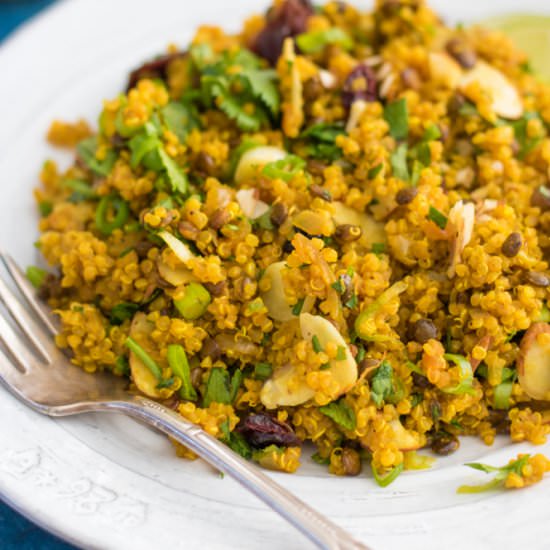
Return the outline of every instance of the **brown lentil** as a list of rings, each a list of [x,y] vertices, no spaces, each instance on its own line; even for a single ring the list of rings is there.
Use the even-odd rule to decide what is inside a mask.
[[[309,188],[310,192],[313,196],[318,197],[322,199],[327,202],[332,202],[332,197],[330,192],[319,185],[315,184],[311,184]]]
[[[402,206],[411,203],[418,194],[418,189],[415,187],[406,187],[398,191],[396,195],[396,201],[398,205]]]
[[[274,225],[278,227],[282,225],[286,221],[288,217],[288,209],[286,205],[282,202],[278,202],[273,205],[270,215],[270,220]]]
[[[502,254],[508,258],[512,258],[516,256],[519,252],[521,248],[522,244],[522,237],[520,233],[516,232],[512,232],[506,239],[502,245],[501,250]]]
[[[550,209],[550,188],[543,186],[538,186],[533,192],[531,196],[530,203],[532,206],[539,207],[542,211],[546,211]]]
[[[474,67],[477,61],[477,56],[474,50],[463,40],[456,38],[448,41],[446,45],[447,52],[465,69],[470,69]]]
[[[435,453],[439,455],[446,456],[451,454],[457,451],[460,445],[458,438],[454,435],[446,432],[438,432],[434,438],[431,444],[431,450]]]
[[[427,319],[420,319],[415,322],[413,326],[412,333],[413,340],[422,344],[426,343],[428,340],[437,338],[437,328],[431,320]]]
[[[361,472],[362,466],[360,456],[358,452],[354,449],[345,446],[342,450],[341,460],[345,475],[350,476],[357,476]]]
[[[334,238],[338,241],[344,243],[351,242],[355,241],[360,238],[362,234],[362,230],[359,226],[350,224],[343,224],[336,227],[334,234]]]
[[[231,217],[230,212],[226,209],[216,209],[212,214],[209,220],[209,224],[213,229],[218,230],[230,221]]]

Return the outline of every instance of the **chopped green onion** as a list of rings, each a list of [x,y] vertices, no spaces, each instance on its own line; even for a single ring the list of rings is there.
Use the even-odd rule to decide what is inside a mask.
[[[412,187],[416,187],[421,176],[422,171],[424,167],[421,162],[417,161],[419,160],[414,160],[410,182]]]
[[[357,294],[353,293],[351,297],[344,303],[345,307],[351,309],[355,308],[358,304],[358,299]]]
[[[182,399],[193,401],[197,399],[197,394],[191,382],[190,366],[184,349],[181,345],[169,345],[167,349],[167,359],[170,367],[174,375],[181,379],[182,384],[179,392]]]
[[[373,302],[366,307],[359,315],[356,319],[354,327],[356,332],[359,337],[364,339],[373,336],[365,332],[363,325],[366,321],[374,316],[383,306],[406,290],[408,285],[403,281],[398,281],[387,289]]]
[[[428,220],[432,221],[439,227],[443,230],[446,228],[448,220],[446,216],[434,207],[430,205],[429,212],[427,218]]]
[[[342,294],[344,291],[345,290],[343,286],[341,278],[339,277],[336,282],[331,284],[331,287],[335,290],[340,294]]]
[[[317,335],[313,335],[312,340],[312,342],[313,348],[316,353],[322,352],[323,350]]]
[[[207,308],[211,301],[211,295],[205,287],[199,283],[191,282],[185,288],[185,293],[182,299],[174,300],[174,305],[185,320],[194,320],[200,318],[205,313]]]
[[[271,364],[263,362],[259,362],[254,367],[254,378],[261,380],[265,380],[269,378],[273,372],[273,368]]]
[[[347,50],[351,49],[353,46],[353,41],[347,33],[338,27],[333,27],[323,30],[306,32],[301,34],[296,37],[296,43],[302,52],[308,54],[313,54],[322,51],[327,45],[336,44]]]
[[[122,324],[126,320],[132,318],[135,313],[139,310],[139,305],[134,303],[128,302],[123,302],[114,306],[111,311],[109,316],[111,325],[118,325]]]
[[[369,170],[367,174],[368,179],[371,180],[375,178],[381,171],[383,168],[383,163],[379,163],[379,164],[370,169]]]
[[[344,346],[338,346],[337,349],[336,361],[337,360],[339,361],[346,360],[347,354],[346,356],[346,351]]]
[[[49,275],[47,271],[41,268],[34,266],[29,266],[26,271],[26,277],[36,289],[39,289],[42,285],[46,276]]]
[[[460,380],[458,385],[450,388],[441,388],[443,392],[456,395],[467,394],[465,393],[471,394],[475,393],[473,386],[473,371],[471,365],[467,359],[463,355],[445,353],[443,356],[446,360],[451,361],[457,366],[459,367],[460,373]]]
[[[323,458],[318,451],[311,456],[311,459],[316,463],[322,465],[329,465],[330,463],[330,457]]]
[[[281,179],[288,183],[297,173],[303,170],[306,165],[305,161],[301,158],[295,155],[287,155],[284,159],[269,163],[262,168],[262,174],[272,179]]]
[[[128,358],[122,355],[117,357],[113,371],[115,375],[126,376],[130,375],[130,370]]]
[[[159,382],[162,381],[162,372],[160,368],[156,363],[142,347],[129,336],[124,343],[151,372]]]
[[[292,314],[296,316],[300,315],[301,312],[305,301],[305,298],[300,298],[293,307],[292,310]]]
[[[509,409],[510,405],[510,398],[512,394],[513,385],[513,381],[507,381],[497,385],[494,389],[494,405],[495,409],[499,409],[504,410]]]
[[[377,484],[381,487],[386,487],[390,485],[402,472],[405,464],[401,463],[390,470],[386,475],[380,476],[376,470],[373,463],[371,463],[371,467],[374,478]]]
[[[98,230],[105,235],[110,235],[114,230],[123,226],[126,222],[130,212],[128,204],[124,200],[116,196],[110,195],[102,198],[97,207],[95,217],[95,223]],[[114,210],[114,217],[111,217],[111,210]]]
[[[438,139],[442,136],[440,128],[437,125],[433,124],[426,128],[426,129],[422,138],[422,140],[426,142],[429,141],[437,140]]]
[[[48,216],[53,210],[53,203],[49,201],[40,201],[38,205],[39,211],[41,216],[44,217]]]
[[[80,180],[72,179],[62,181],[62,186],[73,191],[73,197],[76,197],[71,201],[76,202],[81,200],[94,199],[98,196],[88,182]]]
[[[390,135],[396,139],[405,139],[408,135],[408,113],[407,102],[405,98],[400,99],[387,105],[384,109],[384,118],[388,124]]]
[[[386,245],[383,243],[373,243],[371,249],[374,254],[378,255],[382,254],[386,252]]]

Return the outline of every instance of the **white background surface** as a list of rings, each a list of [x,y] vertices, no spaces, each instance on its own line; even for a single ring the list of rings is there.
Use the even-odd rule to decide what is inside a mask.
[[[122,417],[91,415],[79,418],[56,420],[37,416],[0,390],[0,493],[28,516],[81,546],[103,548],[241,549],[284,550],[310,548],[305,539],[228,478],[222,479],[198,461],[192,463],[175,458],[170,445],[164,438]],[[115,0],[64,0],[26,26],[0,49],[0,245],[24,265],[35,262],[36,217],[31,194],[43,159],[50,157],[69,162],[45,144],[43,137],[53,117],[69,120],[82,116],[94,121],[99,111],[101,99],[113,97],[123,88],[128,70],[165,48],[169,41],[185,46],[198,23],[218,23],[229,29],[237,29],[244,15],[260,10],[265,3],[252,0],[203,0],[199,2]],[[547,481],[526,491],[502,494],[459,496],[454,493],[457,485],[485,480],[483,476],[460,465],[472,459],[501,465],[518,452],[534,451],[529,445],[511,446],[502,440],[490,448],[466,439],[457,454],[438,461],[433,471],[404,473],[389,489],[380,489],[364,474],[357,478],[332,478],[306,459],[298,475],[272,474],[282,483],[377,550],[483,549],[548,548],[550,498]],[[550,11],[548,0],[438,1],[432,3],[450,21],[466,21],[509,11]]]

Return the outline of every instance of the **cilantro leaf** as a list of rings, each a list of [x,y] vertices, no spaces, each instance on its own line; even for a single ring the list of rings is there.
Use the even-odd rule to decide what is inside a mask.
[[[225,404],[231,404],[231,395],[229,374],[225,368],[216,367],[211,369],[206,385],[205,393],[203,397],[203,407],[206,408],[213,402]]]
[[[540,119],[539,113],[534,112],[527,112],[518,120],[511,123],[514,130],[515,138],[519,145],[518,159],[523,160],[525,156],[535,149],[543,139],[543,136],[529,137],[527,129],[529,121],[533,119]]]
[[[466,463],[465,465],[474,469],[487,473],[496,473],[495,477],[489,482],[484,484],[471,486],[467,485],[460,486],[457,490],[457,493],[468,494],[481,492],[497,488],[502,487],[509,473],[514,473],[519,476],[522,476],[522,471],[524,467],[528,462],[530,454],[520,455],[519,458],[504,466],[500,467],[496,467],[480,463]]]
[[[175,101],[171,101],[160,110],[160,114],[165,125],[168,129],[176,135],[181,143],[185,143],[188,135],[192,129],[200,127],[200,121],[196,107],[191,102]]]
[[[354,430],[356,426],[356,418],[353,410],[346,402],[341,399],[341,400],[337,402],[335,401],[323,406],[319,407],[320,412],[331,419],[338,424],[348,430]]]
[[[275,84],[276,78],[276,71],[265,69],[249,69],[242,72],[241,75],[247,82],[253,95],[261,100],[269,109],[274,116],[278,114],[280,107],[280,98],[277,86]]]
[[[111,310],[109,317],[111,325],[118,325],[122,324],[126,320],[132,318],[135,313],[139,310],[139,305],[131,302],[123,302],[114,306]]]
[[[173,158],[169,156],[163,148],[159,148],[158,151],[161,161],[166,171],[167,177],[173,191],[178,192],[182,194],[186,194],[188,190],[188,180],[185,172],[181,169]]]
[[[97,159],[96,154],[98,147],[98,141],[97,136],[92,136],[79,142],[77,146],[77,152],[80,158],[91,171],[102,176],[107,176],[112,169],[119,155],[112,149],[108,149],[106,153],[105,158],[101,160]]]
[[[280,106],[280,98],[278,88],[276,84],[276,73],[271,69],[262,68],[261,60],[246,48],[221,54],[216,56],[210,49],[194,46],[191,50],[191,57],[201,77],[202,100],[208,108],[218,108],[234,121],[241,130],[248,131],[257,131],[263,126],[267,126],[271,117],[277,117]]]
[[[296,37],[296,42],[300,50],[306,54],[310,54],[319,52],[328,45],[333,44],[337,44],[348,50],[353,47],[353,41],[348,33],[337,27],[333,27],[323,30],[306,32],[301,34]]]
[[[346,134],[343,125],[336,123],[319,123],[311,126],[301,133],[300,138],[309,141],[308,145],[305,153],[314,158],[320,158],[327,161],[334,161],[338,159],[342,156],[342,151],[336,144],[336,140],[339,135]]]
[[[384,400],[388,398],[393,392],[393,369],[391,365],[388,361],[382,361],[382,362],[375,372],[371,379],[370,385],[371,387],[371,397],[377,406],[380,406]]]
[[[405,139],[408,135],[408,113],[407,102],[405,98],[403,98],[385,106],[384,111],[384,118],[389,126],[389,134],[396,139]]]

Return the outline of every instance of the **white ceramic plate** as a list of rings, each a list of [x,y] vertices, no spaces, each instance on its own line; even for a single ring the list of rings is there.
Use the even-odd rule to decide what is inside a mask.
[[[0,388],[0,495],[30,518],[75,544],[88,548],[147,549],[151,548],[222,549],[296,549],[309,547],[306,540],[228,478],[223,479],[202,463],[178,460],[166,439],[122,417],[94,415],[57,421],[32,413]],[[0,186],[0,247],[11,252],[23,266],[35,262],[36,215],[31,195],[42,161],[50,156],[67,165],[69,159],[48,147],[43,139],[49,123],[55,117],[70,120],[82,116],[95,121],[102,98],[114,97],[123,86],[128,70],[161,50],[171,41],[184,46],[199,23],[216,23],[235,30],[245,15],[263,8],[264,2],[213,0],[197,2],[118,0],[64,0],[21,30],[0,49]],[[474,459],[500,465],[520,451],[534,451],[529,445],[512,446],[503,440],[488,448],[476,441],[464,441],[460,451],[447,459],[441,459],[430,472],[403,474],[389,489],[380,489],[365,475],[355,478],[330,477],[306,458],[298,475],[272,474],[277,480],[377,550],[443,548],[447,550],[524,547],[532,550],[548,548],[548,481],[525,491],[464,496],[454,493],[458,485],[481,480],[484,476],[461,465]],[[438,0],[433,4],[449,21],[467,21],[509,11],[548,11],[550,6],[540,0]]]

